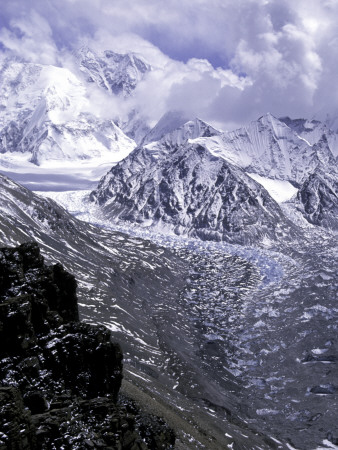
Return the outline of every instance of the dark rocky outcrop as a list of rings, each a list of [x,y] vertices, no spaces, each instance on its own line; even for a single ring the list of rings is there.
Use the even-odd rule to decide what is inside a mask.
[[[308,177],[301,186],[297,194],[296,203],[297,207],[308,221],[312,224],[330,228],[335,230],[338,229],[338,182],[336,178],[318,170],[308,176]]]
[[[95,326],[79,322],[75,278],[63,269],[60,263],[47,268],[36,244],[28,243],[14,249],[0,249],[0,449],[41,449],[64,448],[74,449],[93,448],[117,448],[124,449],[169,448],[174,444],[175,436],[166,424],[159,418],[143,414],[131,400],[118,398],[122,377],[122,353],[119,345],[112,342],[109,330],[102,326]]]

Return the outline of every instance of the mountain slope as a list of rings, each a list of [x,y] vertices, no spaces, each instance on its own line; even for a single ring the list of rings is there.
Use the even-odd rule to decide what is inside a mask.
[[[65,68],[18,62],[5,60],[2,65],[0,74],[3,80],[0,91],[2,113],[0,120],[0,149],[2,165],[17,165],[31,163],[38,165],[45,164],[52,160],[54,165],[61,164],[66,161],[76,161],[78,165],[91,160],[95,161],[94,165],[98,165],[102,161],[116,161],[121,159],[125,156],[135,147],[135,143],[129,138],[110,120],[102,119],[91,112],[92,108],[88,96],[86,84],[72,72]]]
[[[160,411],[174,429],[182,448],[223,448],[235,441],[242,449],[249,449],[247,438],[242,436],[243,428],[250,441],[263,448],[271,448],[271,441],[252,430],[240,419],[233,419],[239,413],[237,396],[231,391],[237,383],[222,372],[207,366],[201,371],[203,353],[199,349],[205,345],[207,337],[188,320],[186,304],[181,298],[192,269],[193,251],[182,254],[147,241],[120,233],[101,229],[80,221],[73,217],[51,200],[40,197],[5,177],[0,176],[0,242],[7,245],[36,240],[48,262],[60,262],[75,275],[78,281],[79,312],[81,319],[88,323],[104,325],[113,332],[114,340],[121,342],[124,355],[124,391],[137,397],[148,411]],[[219,256],[221,273],[226,275],[227,282],[238,299],[247,294],[248,284],[253,287],[257,281],[256,270],[240,257]],[[243,290],[237,286],[238,277],[248,279]],[[210,405],[217,405],[220,401],[216,416],[209,414]],[[204,255],[199,255],[198,259],[204,262]],[[232,410],[230,423],[228,414]]]
[[[140,57],[132,53],[124,54],[117,53],[110,50],[106,50],[101,54],[97,54],[87,47],[82,47],[76,54],[80,68],[87,75],[87,81],[96,83],[98,86],[103,88],[113,94],[128,97],[133,91],[144,76],[152,68]]]
[[[295,202],[296,207],[300,210],[306,219],[313,224],[337,230],[338,228],[338,182],[337,178],[333,178],[319,171],[316,171],[308,176],[308,177],[299,188]]]
[[[176,233],[199,237],[209,240],[222,240],[239,243],[249,243],[262,239],[265,235],[273,239],[283,234],[282,228],[291,230],[279,207],[262,186],[250,178],[240,169],[228,163],[222,158],[213,156],[206,147],[196,144],[187,144],[182,146],[178,146],[166,153],[161,153],[157,160],[151,157],[147,149],[137,149],[127,158],[116,166],[101,180],[97,190],[92,192],[90,199],[100,205],[105,216],[113,221],[119,220],[133,222],[163,230],[170,230]]]
[[[12,249],[0,248],[0,318],[2,325],[0,332],[1,345],[0,354],[0,447],[5,448],[41,448],[70,447],[74,449],[109,447],[127,448],[126,442],[138,449],[159,448],[155,442],[161,441],[164,448],[170,448],[175,442],[174,434],[161,419],[146,415],[128,398],[117,403],[122,379],[122,352],[120,346],[112,341],[111,333],[104,327],[85,324],[79,322],[75,278],[60,265],[46,266],[36,244],[28,243]],[[137,443],[143,440],[144,445],[140,448]]]
[[[244,169],[248,172],[273,179],[286,180],[298,184],[304,180],[308,173],[314,171],[319,165],[324,167],[330,164],[334,164],[334,158],[325,139],[312,146],[284,123],[268,114],[253,122],[249,126],[211,138],[205,138],[201,141],[208,147],[211,152]]]

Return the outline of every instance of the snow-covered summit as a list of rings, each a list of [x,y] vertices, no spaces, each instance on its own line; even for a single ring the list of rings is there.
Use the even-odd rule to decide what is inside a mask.
[[[160,140],[166,135],[176,130],[185,124],[189,119],[185,113],[181,111],[169,111],[164,114],[153,128],[149,132],[144,138],[141,144],[145,145],[152,142],[156,142]]]
[[[157,158],[150,158],[148,148],[138,148],[103,177],[98,187],[91,195],[91,200],[101,206],[103,214],[112,221],[132,222],[158,229],[185,235],[200,237],[207,240],[222,240],[239,243],[254,243],[266,236],[275,240],[282,232],[282,228],[291,232],[291,227],[279,207],[261,185],[245,174],[243,170],[227,162],[222,157],[216,157],[204,146],[189,141],[182,145],[178,145],[165,152],[159,154]]]
[[[93,161],[93,168],[105,162],[112,164],[126,156],[135,146],[134,141],[126,136],[116,125],[112,119],[102,118],[92,111],[86,85],[81,78],[67,68],[27,63],[16,61],[5,60],[0,69],[0,75],[3,81],[0,87],[1,110],[0,125],[0,141],[1,165],[10,167],[14,170],[33,164],[41,166],[49,165],[53,162],[54,166],[62,165],[68,162],[79,166],[84,162]]]
[[[114,94],[122,95],[124,97],[129,96],[147,72],[151,71],[151,66],[141,57],[133,53],[122,54],[107,50],[99,54],[84,46],[78,51],[76,55],[78,59],[80,68],[86,75],[89,82],[94,82],[99,86]]]
[[[219,135],[222,133],[210,125],[202,120],[198,118],[186,121],[183,114],[179,114],[171,112],[166,114],[160,120],[150,133],[146,136],[145,141],[152,138],[160,138],[143,146],[156,158],[160,154],[170,151],[172,148],[183,145],[189,140],[193,140],[202,137],[210,137]]]
[[[273,179],[285,180],[300,184],[309,172],[313,171],[319,166],[326,166],[330,160],[334,161],[333,155],[325,139],[320,141],[313,145],[282,121],[270,114],[267,114],[252,122],[248,126],[210,138],[198,139],[205,144],[213,154],[221,157],[251,173],[255,173],[261,176]]]

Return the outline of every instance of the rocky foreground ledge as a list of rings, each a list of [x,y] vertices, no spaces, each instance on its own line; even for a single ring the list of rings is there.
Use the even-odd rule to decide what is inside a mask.
[[[119,396],[122,377],[122,353],[119,345],[112,342],[110,333],[105,327],[88,325],[79,321],[75,278],[60,265],[46,266],[36,243],[28,243],[13,249],[0,249],[0,449],[84,449],[89,448],[122,449],[166,449],[173,448],[176,436],[162,419],[142,412],[132,400]]]

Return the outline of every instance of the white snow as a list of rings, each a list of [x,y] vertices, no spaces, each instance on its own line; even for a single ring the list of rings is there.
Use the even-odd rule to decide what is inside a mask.
[[[271,196],[276,202],[281,203],[288,201],[296,194],[298,189],[293,186],[290,182],[281,180],[264,177],[254,173],[247,173],[250,177],[259,183],[268,191]]]
[[[124,134],[120,128],[116,126],[112,119],[102,118],[91,105],[86,82],[67,69],[53,66],[22,63],[14,63],[2,76],[2,83],[0,87],[0,101],[4,108],[0,121],[0,130],[14,123],[16,128],[2,137],[2,143],[9,148],[0,158],[0,170],[21,182],[28,180],[32,185],[36,175],[45,177],[45,182],[52,176],[51,183],[62,184],[62,175],[69,178],[69,188],[77,188],[77,180],[82,179],[82,184],[90,179],[96,181],[116,163],[128,155],[136,146],[135,142]],[[18,173],[22,176],[15,178],[14,173]]]
[[[328,350],[328,348],[321,349],[319,348],[314,348],[316,349],[313,349],[310,351],[314,354],[318,355],[326,353]]]
[[[324,447],[318,447],[314,450],[325,450],[329,448],[332,449],[338,449],[338,446],[329,441],[330,440],[325,439],[323,442]]]

